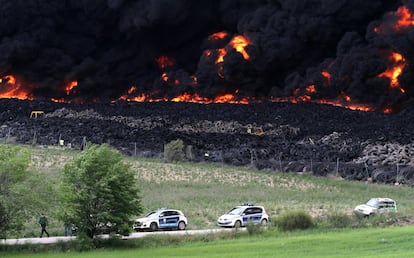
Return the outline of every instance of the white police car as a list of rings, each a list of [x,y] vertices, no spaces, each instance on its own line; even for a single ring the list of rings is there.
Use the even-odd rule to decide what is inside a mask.
[[[172,229],[185,230],[187,223],[187,219],[185,215],[182,211],[173,209],[164,208],[160,208],[160,209],[152,211],[141,218],[136,219],[133,225],[133,229],[136,231],[145,231],[143,230],[155,231],[159,229]]]
[[[269,221],[269,217],[263,206],[259,206],[249,203],[244,203],[241,205],[233,208],[225,214],[219,217],[217,221],[217,225],[223,227],[233,227],[237,228],[245,226],[249,223],[256,224],[266,225]]]
[[[396,202],[392,199],[388,198],[370,198],[365,204],[361,204],[355,207],[353,211],[355,215],[366,217],[375,214],[382,213],[397,212],[397,206]]]

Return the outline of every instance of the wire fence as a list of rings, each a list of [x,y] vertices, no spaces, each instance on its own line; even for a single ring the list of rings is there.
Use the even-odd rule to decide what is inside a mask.
[[[414,185],[414,167],[406,164],[389,164],[382,166],[375,165],[359,160],[342,160],[338,157],[329,157],[322,161],[310,158],[296,159],[283,158],[283,155],[276,155],[275,152],[268,156],[259,155],[255,148],[247,148],[243,150],[226,149],[222,150],[207,150],[192,148],[186,148],[192,150],[185,154],[189,160],[197,162],[213,162],[239,166],[248,166],[260,169],[265,169],[277,172],[298,173],[303,173],[326,177],[328,176],[339,177],[349,180],[355,180],[391,184],[403,184]],[[70,140],[64,139],[61,133],[51,136],[44,137],[34,130],[31,134],[26,134],[26,139],[17,139],[13,134],[13,129],[6,127],[0,128],[0,142],[7,143],[20,143],[36,145],[58,146],[66,148],[72,148],[82,150],[85,148],[89,140],[94,143],[100,144],[102,142],[93,142],[93,139],[89,139],[85,136],[72,137]],[[123,146],[113,142],[113,146],[119,150],[124,154],[131,156],[158,157],[162,157],[164,151],[160,150],[147,150],[141,148],[141,144],[132,141]],[[106,143],[111,145],[111,141]]]

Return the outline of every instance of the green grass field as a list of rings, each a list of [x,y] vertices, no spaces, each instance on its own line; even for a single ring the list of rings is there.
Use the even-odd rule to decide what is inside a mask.
[[[283,173],[268,171],[260,171],[248,168],[224,166],[219,164],[167,163],[161,160],[134,158],[125,158],[131,164],[141,191],[144,212],[161,207],[177,208],[183,210],[189,221],[188,229],[197,229],[216,228],[216,218],[231,208],[243,202],[254,202],[260,205],[264,205],[273,220],[285,212],[296,210],[304,210],[317,219],[326,217],[335,213],[352,214],[352,208],[372,197],[388,197],[396,199],[399,211],[397,218],[414,217],[414,201],[411,187],[379,184],[343,180],[339,178],[323,178],[305,174]],[[94,251],[79,253],[75,251],[68,253],[45,253],[29,255],[35,257],[254,257],[414,257],[412,245],[414,229],[413,225],[404,227],[344,229],[340,230],[318,228],[313,230],[289,233],[283,233],[273,229],[258,235],[246,235],[228,239],[196,239],[174,245],[174,241],[152,248],[148,244],[141,248]],[[76,151],[54,148],[50,149],[34,148],[31,169],[37,172],[46,174],[52,183],[59,182],[61,167],[75,155]],[[49,205],[46,212],[49,216],[49,232],[54,236],[63,235],[63,224],[54,217],[56,210],[64,208],[56,200],[55,195],[51,192],[49,200],[45,200]],[[39,229],[35,217],[27,219],[25,230],[12,237],[30,237],[38,235]],[[27,252],[21,255],[13,254],[4,257],[27,257]],[[137,214],[133,219],[141,215]]]
[[[293,232],[289,233],[267,232],[260,235],[245,235],[240,238],[209,241],[198,241],[176,245],[172,245],[154,248],[126,249],[112,249],[84,252],[23,254],[9,254],[1,257],[10,258],[37,257],[47,258],[64,257],[86,258],[97,257],[103,258],[168,257],[272,257],[300,257],[304,258],[337,257],[370,257],[374,258],[391,257],[414,257],[414,249],[412,245],[414,240],[414,226],[405,227],[374,228],[366,229],[351,229],[326,231],[314,230]]]
[[[315,217],[321,217],[337,212],[351,214],[354,207],[372,197],[388,197],[396,199],[400,216],[411,216],[414,212],[414,201],[411,187],[377,184],[343,180],[339,178],[323,178],[305,174],[283,173],[263,171],[240,167],[231,167],[218,164],[192,163],[167,163],[161,160],[154,159],[126,158],[136,173],[137,181],[141,190],[144,213],[162,207],[181,209],[187,215],[189,222],[188,229],[196,229],[215,228],[216,218],[231,208],[244,202],[253,202],[259,205],[264,205],[272,219],[284,212],[294,210],[303,210]],[[65,163],[70,160],[76,155],[76,151],[54,148],[32,148],[33,154],[31,169],[47,175],[54,188],[58,185],[61,170]],[[55,194],[51,193],[45,213],[49,215],[49,231],[54,235],[63,235],[63,224],[54,217],[56,210],[62,208],[56,199]],[[31,237],[38,235],[37,216],[28,220],[25,229],[21,236]],[[132,220],[141,215],[137,214]]]
[[[325,216],[337,212],[352,214],[352,210],[356,205],[366,201],[369,197],[389,197],[397,200],[400,214],[405,215],[414,214],[414,201],[411,187],[389,185],[371,184],[363,182],[347,181],[336,178],[324,178],[307,175],[290,174],[265,171],[260,171],[244,168],[230,167],[208,164],[171,164],[148,160],[135,160],[133,168],[136,172],[142,191],[144,208],[148,210],[160,207],[168,207],[182,209],[189,218],[189,228],[208,228],[215,227],[215,222],[218,216],[222,214],[233,206],[245,202],[252,202],[265,206],[271,217],[276,217],[284,212],[292,210],[305,210],[315,217]]]

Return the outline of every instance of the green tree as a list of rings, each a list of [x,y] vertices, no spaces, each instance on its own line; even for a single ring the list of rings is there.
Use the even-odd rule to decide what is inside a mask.
[[[0,144],[0,238],[5,238],[7,234],[10,230],[18,230],[22,225],[22,221],[25,215],[26,210],[21,201],[22,197],[22,192],[18,190],[21,188],[21,183],[27,179],[30,175],[28,168],[30,162],[31,154],[28,149],[17,146]]]
[[[170,142],[165,145],[164,146],[164,157],[166,161],[181,161],[185,160],[185,156],[184,147],[185,147],[184,143],[181,139],[177,139]]]
[[[117,151],[105,144],[103,145],[91,145],[71,162],[65,165],[63,171],[62,185],[63,191],[63,200],[62,204],[65,209],[60,218],[67,223],[74,223],[78,228],[78,234],[85,235],[91,238],[100,233],[100,229],[105,225],[110,224],[109,233],[118,232],[122,234],[126,234],[130,232],[130,219],[132,215],[140,214],[142,210],[140,194],[133,172],[130,169],[130,165],[125,163],[121,154]]]

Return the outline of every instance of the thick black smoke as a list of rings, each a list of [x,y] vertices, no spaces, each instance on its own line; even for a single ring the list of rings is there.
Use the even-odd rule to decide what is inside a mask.
[[[0,28],[0,76],[13,75],[28,88],[32,89],[35,99],[63,98],[67,100],[96,101],[112,101],[125,94],[131,86],[137,87],[130,97],[144,93],[154,98],[172,98],[185,92],[213,98],[217,95],[236,92],[241,97],[249,96],[258,98],[285,97],[305,94],[307,85],[315,85],[317,92],[310,97],[315,100],[325,98],[335,99],[342,94],[350,96],[353,101],[383,108],[388,106],[399,107],[410,100],[414,93],[411,86],[414,82],[411,64],[414,59],[414,25],[399,32],[386,25],[397,19],[392,15],[402,4],[414,12],[412,1],[366,0],[196,0],[63,0],[59,1],[37,0],[0,0],[1,17]],[[406,92],[389,89],[390,82],[388,78],[376,76],[386,70],[391,64],[386,54],[395,51],[403,55],[407,63],[399,79],[400,85]],[[242,54],[227,46],[232,37],[238,35],[245,35],[251,43],[245,49],[250,57],[247,61]],[[222,63],[215,64],[218,54],[217,49],[226,47],[227,52]],[[208,40],[209,35],[221,31],[227,32],[229,36],[216,40]],[[163,68],[155,60],[162,55],[174,61]],[[68,96],[64,87],[72,80],[78,80],[78,85]],[[330,80],[320,74],[327,70],[331,76]]]

